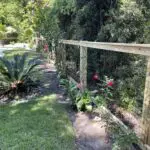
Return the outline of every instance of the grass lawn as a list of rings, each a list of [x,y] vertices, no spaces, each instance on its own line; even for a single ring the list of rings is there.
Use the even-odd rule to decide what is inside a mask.
[[[19,102],[11,104],[0,106],[0,150],[75,150],[75,136],[73,128],[67,114],[66,109],[64,104],[58,104],[56,100],[57,100],[56,94],[52,94],[50,95],[44,96],[36,98],[29,102],[25,103],[21,103]],[[12,53],[5,54],[6,57],[11,58],[15,54],[19,52],[13,50]]]
[[[22,49],[17,49],[15,50],[9,50],[2,52],[4,53],[4,57],[8,58],[8,59],[13,57],[15,55],[20,54],[18,55],[23,55],[24,53],[28,53],[29,57],[29,59],[35,57],[39,56],[41,54],[39,54],[34,51],[30,50],[31,51]]]
[[[0,146],[1,150],[73,150],[75,149],[74,140],[74,132],[71,123],[68,118],[65,108],[63,104],[58,104],[56,101],[56,95],[54,94],[55,95],[46,96],[38,98],[35,100],[27,103],[15,104],[11,104],[3,106],[0,106]]]

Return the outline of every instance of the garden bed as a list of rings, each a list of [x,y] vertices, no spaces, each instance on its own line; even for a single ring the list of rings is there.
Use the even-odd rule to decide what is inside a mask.
[[[95,106],[93,109],[95,115],[93,116],[97,116],[104,121],[106,121],[106,129],[109,128],[117,128],[117,132],[111,133],[111,131],[107,131],[110,133],[110,137],[108,134],[108,140],[112,141],[112,143],[115,143],[114,138],[112,140],[113,134],[117,134],[114,136],[119,136],[116,138],[121,139],[123,139],[122,144],[124,144],[119,146],[128,145],[132,145],[131,148],[133,150],[147,150],[146,148],[147,146],[142,144],[142,142],[140,141],[142,133],[141,126],[140,128],[141,122],[140,124],[140,119],[137,115],[137,118],[133,113],[129,112],[124,109],[119,107],[115,104],[112,104],[108,106],[108,109],[107,108],[103,106],[99,106],[98,109]],[[72,85],[77,85],[78,87],[78,83],[71,77],[68,77],[72,86],[69,87],[75,87]],[[97,94],[97,90],[92,92],[91,91],[91,95],[93,92],[94,96],[96,92]],[[126,137],[129,141],[129,144],[126,140]],[[111,110],[108,110],[109,108]],[[93,114],[92,112],[91,114]],[[115,123],[115,127],[114,125]]]

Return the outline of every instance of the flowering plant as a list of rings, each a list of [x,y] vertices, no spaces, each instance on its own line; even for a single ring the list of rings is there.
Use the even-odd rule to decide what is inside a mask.
[[[97,83],[99,90],[99,94],[105,98],[107,100],[111,100],[113,95],[112,92],[114,84],[114,80],[110,78],[109,79],[106,75],[104,78],[104,80],[100,80],[100,83]]]
[[[44,47],[44,52],[48,52],[49,51],[49,47],[48,44],[45,44]]]
[[[97,72],[95,72],[92,77],[93,82],[94,81],[98,81],[99,80],[99,76]]]

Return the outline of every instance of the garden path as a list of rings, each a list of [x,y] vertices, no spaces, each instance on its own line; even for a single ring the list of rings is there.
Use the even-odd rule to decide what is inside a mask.
[[[111,144],[107,141],[107,137],[104,126],[105,124],[101,119],[96,117],[96,116],[81,112],[77,113],[72,111],[70,107],[65,107],[68,109],[68,116],[69,116],[73,126],[75,130],[76,138],[76,144],[77,150],[111,150]],[[43,77],[43,87],[41,87],[41,93],[45,94],[49,94],[49,92],[57,94],[58,100],[59,103],[63,103],[67,106],[69,105],[69,102],[65,99],[68,99],[63,95],[64,91],[63,89],[59,87],[59,82],[57,78],[57,75],[56,70],[54,64],[43,64],[45,65],[41,66],[44,70],[45,71],[45,75]]]

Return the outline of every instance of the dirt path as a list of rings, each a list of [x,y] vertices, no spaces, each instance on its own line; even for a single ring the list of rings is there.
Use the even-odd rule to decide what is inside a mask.
[[[107,142],[106,137],[105,129],[104,125],[105,125],[103,121],[101,121],[99,117],[98,120],[95,116],[91,116],[90,114],[80,112],[78,113],[73,112],[71,109],[68,109],[68,114],[75,130],[76,136],[76,142],[77,150],[111,150],[110,143]],[[43,78],[43,85],[41,88],[41,93],[45,94],[53,93],[57,94],[58,98],[58,102],[63,103],[68,103],[63,95],[64,91],[59,86],[59,82],[57,78],[57,75],[56,70],[53,64],[50,65],[46,64],[41,67],[45,68],[45,74]]]
[[[95,117],[91,117],[89,114],[81,112],[77,113],[70,112],[70,117],[76,132],[76,142],[78,150],[111,150],[110,143],[109,144],[106,137],[107,137],[105,130],[105,123],[102,121],[98,119],[100,118],[96,119]]]

